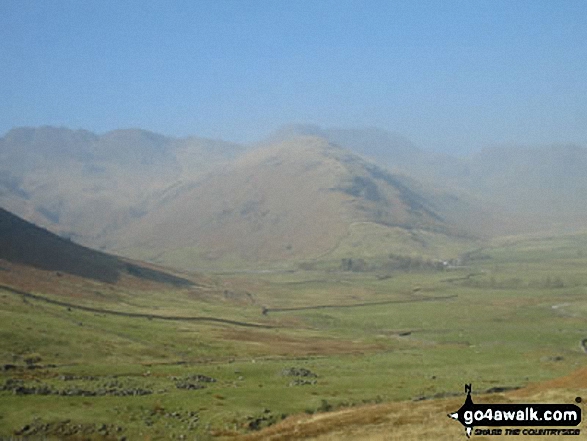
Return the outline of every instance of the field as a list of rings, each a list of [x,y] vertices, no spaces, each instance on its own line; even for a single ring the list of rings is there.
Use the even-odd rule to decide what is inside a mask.
[[[0,262],[0,436],[33,436],[61,439],[291,439],[456,439],[463,434],[462,427],[445,416],[464,402],[463,385],[471,382],[477,401],[490,400],[574,402],[575,397],[587,395],[587,357],[581,343],[587,336],[587,235],[506,238],[464,254],[461,259],[437,268],[421,266],[404,269],[363,271],[319,270],[239,273],[204,276],[184,273],[196,283],[192,287],[170,287],[153,282],[138,284],[129,279],[110,284]]]

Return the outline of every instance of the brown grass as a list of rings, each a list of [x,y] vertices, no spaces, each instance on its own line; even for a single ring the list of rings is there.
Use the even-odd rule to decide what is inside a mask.
[[[144,291],[169,290],[170,286],[159,282],[139,278],[122,273],[116,283],[106,283],[58,271],[51,271],[39,269],[26,265],[12,263],[0,258],[0,283],[27,292],[39,292],[71,299],[81,299],[95,301],[111,301],[109,294],[121,289]],[[209,278],[188,277],[199,285],[188,289],[195,295],[200,292],[215,288]],[[149,268],[153,268],[153,265],[144,265]]]
[[[262,345],[265,351],[269,351],[272,355],[287,356],[314,355],[355,354],[363,354],[369,352],[381,351],[383,347],[379,345],[357,341],[353,341],[315,337],[294,337],[286,335],[278,331],[264,331],[227,329],[221,332],[220,336],[224,340],[229,340],[247,343],[254,345]]]
[[[587,368],[581,368],[565,376],[551,380],[539,383],[533,383],[522,389],[511,393],[512,395],[518,397],[529,397],[547,393],[551,393],[555,390],[560,389],[560,390],[571,389],[577,391],[581,389],[587,389]],[[587,395],[583,398],[587,399]]]
[[[466,439],[463,427],[457,422],[447,417],[447,414],[460,408],[464,401],[464,397],[429,401],[388,403],[349,408],[321,414],[292,416],[279,423],[258,432],[230,438],[236,441],[284,441],[289,440],[342,441],[401,441],[416,441],[427,440],[442,441]],[[576,396],[587,395],[587,368],[582,368],[565,377],[530,385],[523,389],[502,394],[485,395],[474,398],[478,402],[494,402],[498,403],[517,402],[536,402],[573,403]],[[529,436],[519,435],[514,439],[540,441],[555,438],[544,436]],[[473,436],[477,441],[488,440],[511,439],[511,436]],[[582,435],[573,439],[585,439],[585,421],[579,427]]]

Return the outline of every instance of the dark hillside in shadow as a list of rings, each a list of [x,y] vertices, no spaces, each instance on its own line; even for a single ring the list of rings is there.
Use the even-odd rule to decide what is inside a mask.
[[[190,281],[156,270],[125,262],[114,256],[84,247],[25,221],[0,207],[0,258],[15,263],[27,265],[44,270],[62,272],[107,283],[116,283],[123,272],[139,278],[176,285],[191,285]]]

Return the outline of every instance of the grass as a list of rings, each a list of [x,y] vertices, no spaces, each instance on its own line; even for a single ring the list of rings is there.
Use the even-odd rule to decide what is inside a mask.
[[[313,268],[321,271],[339,269],[343,258],[362,259],[371,267],[383,267],[390,262],[390,255],[436,261],[455,258],[460,254],[478,245],[479,241],[471,238],[446,235],[441,233],[419,229],[408,229],[384,225],[375,222],[357,221],[349,224],[326,252],[315,251],[304,253],[290,251],[278,258],[260,255],[253,258],[246,253],[226,252],[214,257],[205,247],[189,245],[159,252],[155,256],[152,251],[127,248],[125,252],[140,259],[147,259],[172,267],[189,271],[198,270],[213,272],[249,272],[253,273],[265,270],[278,271],[291,271],[300,268]],[[304,258],[300,256],[315,256],[312,258]],[[285,239],[275,240],[287,243]]]
[[[371,222],[356,222],[350,225],[348,235],[339,243],[337,247],[321,258],[339,259],[347,257],[370,258],[377,259],[392,254],[425,258],[438,259],[455,257],[472,246],[472,239],[459,238],[424,230],[407,230],[403,228],[387,226]]]
[[[46,423],[97,424],[118,425],[127,439],[168,439],[182,435],[204,439],[245,436],[265,426],[280,427],[292,419],[329,410],[339,412],[362,405],[403,406],[412,433],[417,434],[418,412],[438,412],[444,405],[438,400],[410,404],[405,402],[420,397],[437,397],[461,393],[464,383],[473,383],[476,392],[495,387],[520,387],[560,377],[587,365],[580,341],[587,336],[587,240],[586,236],[510,239],[471,253],[461,268],[445,271],[392,272],[386,279],[375,273],[307,271],[222,275],[196,288],[138,288],[92,283],[88,296],[84,282],[69,276],[54,280],[64,292],[29,289],[39,295],[72,302],[72,308],[24,298],[8,290],[0,290],[0,364],[14,364],[20,368],[0,373],[0,385],[9,379],[20,380],[28,387],[45,385],[56,390],[77,389],[95,391],[114,381],[123,389],[144,388],[153,393],[142,396],[91,396],[15,395],[10,391],[0,391],[0,436],[7,436],[37,420]],[[275,329],[254,329],[211,323],[173,321],[119,316],[76,309],[76,304],[132,313],[191,316],[202,315],[270,325]],[[303,367],[318,375],[315,384],[291,385],[296,378],[282,375],[284,368]],[[198,390],[177,389],[177,383],[197,373],[218,380]],[[296,308],[328,305],[333,307],[276,312],[270,308]],[[434,439],[421,425],[420,439]],[[26,360],[36,359],[37,369],[28,369]],[[99,439],[106,437],[94,430],[87,437]],[[27,287],[35,287],[31,281],[41,273],[31,273]],[[457,436],[461,428],[443,424]],[[263,316],[262,307],[271,309]],[[63,375],[76,377],[66,381]]]

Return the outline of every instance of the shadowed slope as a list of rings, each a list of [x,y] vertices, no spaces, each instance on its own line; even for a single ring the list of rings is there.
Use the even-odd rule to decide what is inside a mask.
[[[125,262],[116,257],[81,246],[27,222],[0,207],[0,258],[13,263],[28,265],[40,269],[51,271],[58,271],[82,277],[110,283],[116,282],[123,271],[139,278],[174,284],[190,284],[189,281],[152,269]]]

